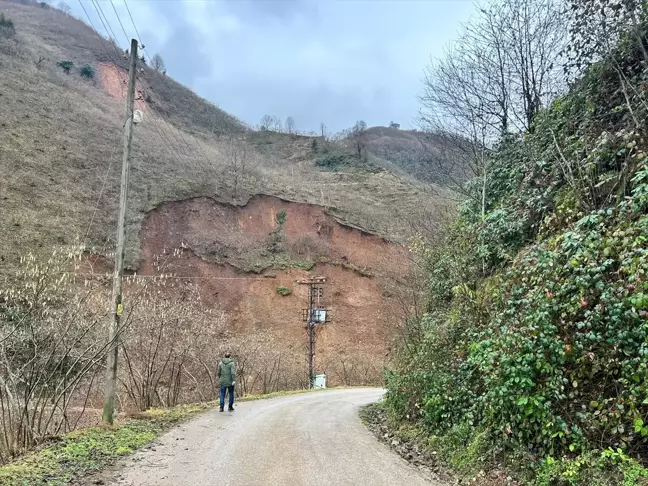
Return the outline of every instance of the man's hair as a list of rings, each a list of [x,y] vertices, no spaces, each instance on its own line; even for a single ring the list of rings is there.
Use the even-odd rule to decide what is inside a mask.
[[[229,353],[225,353],[225,358],[230,358],[231,356],[231,354]]]

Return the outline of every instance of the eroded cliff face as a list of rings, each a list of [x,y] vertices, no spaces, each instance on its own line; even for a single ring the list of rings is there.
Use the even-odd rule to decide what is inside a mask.
[[[410,267],[407,251],[401,246],[355,228],[342,225],[318,206],[290,202],[268,196],[255,196],[244,206],[222,204],[206,197],[165,203],[147,215],[141,228],[142,256],[138,275],[154,275],[160,273],[173,276],[179,282],[191,282],[198,287],[203,302],[227,312],[234,333],[245,333],[255,329],[271,329],[286,337],[286,342],[307,342],[303,313],[307,305],[307,288],[298,282],[313,275],[326,277],[325,294],[321,303],[330,309],[331,321],[319,330],[317,341],[317,367],[322,371],[335,368],[339,375],[340,360],[354,363],[356,367],[366,367],[376,380],[377,372],[386,358],[395,328],[402,317],[404,286]],[[291,295],[283,296],[277,292],[278,286],[290,289]],[[285,221],[280,225],[278,216],[285,211]]]

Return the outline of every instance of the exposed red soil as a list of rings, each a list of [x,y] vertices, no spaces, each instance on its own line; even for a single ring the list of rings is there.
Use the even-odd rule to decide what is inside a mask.
[[[219,203],[211,199],[201,198],[163,204],[144,219],[140,235],[142,250],[139,275],[169,274],[197,284],[203,301],[227,312],[235,332],[243,333],[251,329],[273,329],[291,339],[306,339],[305,324],[302,319],[302,311],[307,305],[307,287],[297,282],[313,276],[324,276],[326,280],[323,304],[330,309],[331,321],[318,331],[317,358],[320,364],[335,360],[340,354],[379,365],[384,362],[391,338],[401,316],[401,302],[397,296],[399,283],[409,273],[410,265],[406,250],[377,236],[342,225],[318,206],[289,202],[270,196],[257,196],[242,207]],[[268,236],[276,227],[276,215],[285,208],[287,214],[285,226],[285,247],[294,248],[306,235],[310,238],[309,247],[316,247],[319,255],[325,255],[329,262],[317,264],[310,272],[299,268],[267,269],[260,274],[244,271],[228,263],[213,263],[197,255],[195,248],[208,245],[232,260],[246,251],[266,244]],[[283,298],[277,291],[278,286],[288,287],[293,293]],[[109,271],[110,265],[100,261],[94,272]],[[162,270],[155,269],[156,257],[165,264]]]
[[[126,101],[127,88],[128,72],[111,63],[101,62],[98,66],[98,77],[100,85],[109,95],[118,100],[122,101]],[[135,104],[137,109],[144,111],[148,110],[146,100],[152,91],[150,87],[145,85],[139,78],[136,82],[136,99]]]

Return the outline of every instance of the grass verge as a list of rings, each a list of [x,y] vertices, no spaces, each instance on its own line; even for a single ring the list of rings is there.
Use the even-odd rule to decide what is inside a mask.
[[[69,484],[73,479],[101,469],[116,462],[120,457],[130,454],[153,440],[174,425],[193,417],[203,411],[218,406],[217,401],[179,406],[167,409],[152,409],[124,420],[112,427],[96,427],[76,430],[65,435],[57,442],[45,446],[20,458],[9,464],[0,467],[0,484],[4,486],[26,486],[47,485],[52,486]],[[249,395],[238,399],[238,401],[247,401],[272,398],[310,392],[310,389],[278,392],[262,395]]]
[[[238,398],[237,401],[242,402],[274,398],[278,397],[295,395],[300,394],[318,392],[324,389],[303,389],[301,390],[278,391],[266,394],[248,395]]]

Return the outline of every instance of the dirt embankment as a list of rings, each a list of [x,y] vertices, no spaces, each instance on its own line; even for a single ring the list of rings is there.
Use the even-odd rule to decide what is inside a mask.
[[[321,329],[318,338],[318,354],[324,362],[328,359],[358,359],[381,363],[385,358],[389,341],[402,309],[398,287],[409,271],[409,261],[404,248],[373,235],[342,225],[318,206],[290,202],[267,196],[257,196],[242,207],[219,203],[211,199],[201,198],[165,203],[147,216],[141,228],[142,258],[139,275],[152,275],[156,273],[155,261],[164,262],[162,272],[199,285],[202,300],[228,312],[235,330],[239,332],[254,328],[275,329],[289,337],[306,337],[301,311],[307,306],[307,288],[297,281],[315,275],[327,277],[323,304],[331,310],[332,321]],[[287,214],[280,240],[281,251],[278,256],[267,250],[278,227],[277,216],[283,211]],[[244,271],[245,266],[253,267],[260,261],[269,268],[255,271]],[[276,292],[281,285],[293,292],[285,297]],[[299,267],[315,264],[310,271]],[[180,248],[179,256],[169,256]]]

